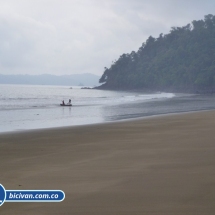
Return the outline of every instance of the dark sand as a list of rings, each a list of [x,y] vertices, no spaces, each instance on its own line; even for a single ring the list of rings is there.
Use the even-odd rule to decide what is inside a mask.
[[[0,209],[0,215],[19,214],[42,214],[107,215],[177,215],[215,215],[215,110],[207,112],[193,113],[170,116],[164,116],[148,119],[117,123],[75,127],[59,129],[50,129],[0,135],[0,183],[7,189],[53,189],[62,190],[66,193],[65,201],[58,203],[5,203]]]

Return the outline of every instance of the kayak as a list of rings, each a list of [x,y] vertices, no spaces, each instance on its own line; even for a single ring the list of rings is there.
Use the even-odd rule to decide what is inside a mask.
[[[72,106],[72,104],[60,104],[60,106]]]

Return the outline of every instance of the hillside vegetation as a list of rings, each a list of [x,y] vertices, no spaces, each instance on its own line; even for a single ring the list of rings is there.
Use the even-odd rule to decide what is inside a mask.
[[[137,52],[133,51],[129,54],[123,54],[108,68],[105,67],[105,70],[99,82],[104,84],[99,88],[106,89],[115,89],[119,90],[134,89],[157,90],[162,90],[182,92],[215,92],[215,16],[209,14],[204,17],[204,20],[193,21],[192,23],[182,27],[172,27],[170,33],[165,35],[160,34],[158,38],[153,38],[151,35],[142,45]]]

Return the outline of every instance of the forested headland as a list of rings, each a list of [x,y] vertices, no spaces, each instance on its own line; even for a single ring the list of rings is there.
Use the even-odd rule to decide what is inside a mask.
[[[204,20],[193,21],[192,23],[182,27],[172,27],[169,33],[165,35],[160,34],[158,38],[153,38],[151,35],[142,45],[137,52],[133,51],[129,54],[123,54],[108,68],[105,67],[105,71],[100,79],[100,83],[104,83],[98,88],[103,89],[124,90],[137,89],[162,91],[183,92],[191,92],[208,93],[215,92],[215,16],[209,14],[204,17]]]

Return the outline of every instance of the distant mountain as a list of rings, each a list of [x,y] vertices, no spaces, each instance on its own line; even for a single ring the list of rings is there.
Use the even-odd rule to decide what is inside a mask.
[[[215,16],[210,14],[205,16],[204,20],[193,21],[192,23],[182,27],[172,27],[170,33],[165,35],[161,34],[158,38],[153,38],[151,35],[142,45],[137,52],[134,51],[129,54],[122,54],[119,59],[112,64],[109,68],[105,68],[104,73],[100,79],[100,83],[104,84],[97,88],[104,89],[112,89],[119,90],[138,89],[153,91],[189,92],[210,93],[215,93]]]
[[[0,73],[0,84],[20,84],[39,85],[55,85],[74,86],[98,86],[99,84],[99,76],[93,74],[87,73],[83,74],[81,74],[65,75],[59,76],[46,74],[40,75],[1,75]]]

